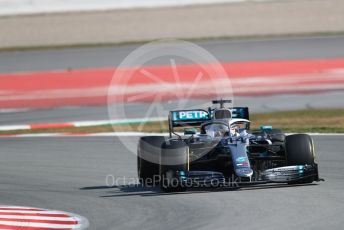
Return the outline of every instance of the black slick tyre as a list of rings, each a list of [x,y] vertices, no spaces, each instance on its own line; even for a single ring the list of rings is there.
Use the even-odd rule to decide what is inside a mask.
[[[161,151],[162,144],[165,142],[165,137],[159,136],[148,136],[146,137],[141,137],[139,141],[138,147],[137,158],[137,167],[138,177],[141,184],[146,185],[153,185],[159,182],[159,158]]]
[[[314,148],[312,139],[309,135],[305,134],[294,134],[296,135],[292,135],[286,136],[285,143],[286,156],[287,164],[288,166],[299,165],[314,165],[315,161],[314,160]],[[314,181],[314,177],[310,177],[312,178],[309,178],[294,182],[295,183],[299,184],[306,183],[310,183]]]
[[[160,174],[161,180],[160,185],[161,191],[166,192],[181,192],[186,190],[186,186],[184,186],[180,179],[180,175],[177,174],[181,172],[187,173],[188,167],[188,148],[185,142],[174,140],[166,142],[162,145],[162,149],[160,157]]]

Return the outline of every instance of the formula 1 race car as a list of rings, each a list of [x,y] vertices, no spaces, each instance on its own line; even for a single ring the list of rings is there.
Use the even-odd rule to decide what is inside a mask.
[[[262,126],[259,131],[250,131],[249,111],[247,107],[225,107],[226,102],[231,104],[231,100],[214,100],[212,104],[220,104],[219,108],[171,111],[168,118],[169,126],[169,137],[157,136],[149,136],[141,137],[139,141],[137,158],[138,175],[142,184],[160,184],[161,191],[168,192],[184,191],[188,188],[204,186],[213,187],[240,187],[245,185],[275,183],[301,184],[319,181],[318,167],[314,159],[314,146],[312,138],[308,135],[304,134],[285,135],[281,130],[274,129],[270,126]],[[175,130],[184,128],[184,136]]]

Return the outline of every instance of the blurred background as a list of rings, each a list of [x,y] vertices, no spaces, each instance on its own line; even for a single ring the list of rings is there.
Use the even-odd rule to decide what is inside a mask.
[[[63,123],[82,121],[103,121],[109,119],[107,108],[107,94],[115,70],[130,53],[145,43],[161,39],[179,39],[193,42],[213,55],[224,68],[231,81],[236,106],[249,106],[252,113],[264,113],[296,110],[323,109],[319,113],[320,117],[336,116],[331,124],[337,128],[343,124],[342,114],[344,89],[344,2],[340,0],[219,0],[215,1],[201,0],[98,0],[0,0],[0,125],[5,126],[11,125]],[[160,57],[143,64],[164,80],[171,77],[170,61],[169,57]],[[191,84],[197,76],[190,76],[190,70],[205,63],[194,63],[182,57],[173,57],[181,80]],[[144,115],[145,102],[128,106],[126,117],[141,119]],[[138,74],[138,81],[128,86],[128,90],[135,91],[133,85],[151,90],[146,84],[160,84],[141,81],[145,76]],[[306,127],[319,129],[330,124],[312,120]],[[173,109],[176,98],[164,103],[165,110]],[[201,105],[212,98],[204,98]],[[334,112],[329,109],[339,109]]]
[[[60,219],[39,214],[33,207],[71,212],[81,215],[89,220],[89,229],[149,229],[153,230],[170,229],[248,229],[343,229],[344,156],[342,149],[344,126],[344,0],[0,0],[0,203],[11,207],[0,206],[0,229],[71,229],[65,224],[81,224],[74,219]],[[271,125],[288,133],[311,133],[315,146],[320,176],[327,181],[303,186],[280,185],[254,186],[238,190],[194,191],[166,195],[157,188],[146,188],[138,185],[136,149],[139,137],[147,132],[167,132],[166,119],[169,110],[179,108],[206,108],[215,97],[233,100],[234,106],[248,106],[254,130],[261,125]],[[125,182],[115,183],[118,178],[133,179],[135,187],[126,186]],[[26,207],[19,210],[20,214],[13,214],[13,205]],[[36,215],[30,221],[23,213]],[[126,78],[128,72],[134,78]],[[51,219],[54,225],[47,225]]]

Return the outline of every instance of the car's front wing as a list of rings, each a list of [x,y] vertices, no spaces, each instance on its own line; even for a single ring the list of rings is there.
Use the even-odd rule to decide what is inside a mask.
[[[177,172],[177,175],[182,183],[186,186],[193,187],[211,186],[214,187],[220,186],[221,187],[235,187],[249,185],[272,183],[289,183],[305,181],[309,182],[316,181],[320,181],[318,172],[318,168],[317,163],[313,165],[302,165],[288,166],[269,169],[256,174],[251,178],[242,178],[235,176],[231,178],[225,178],[222,173],[218,172],[206,171],[201,171]]]

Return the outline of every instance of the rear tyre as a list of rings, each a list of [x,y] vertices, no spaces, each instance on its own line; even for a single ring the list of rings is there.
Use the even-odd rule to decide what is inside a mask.
[[[294,134],[296,135],[292,135],[286,136],[285,145],[287,164],[288,166],[297,165],[312,165],[315,163],[314,160],[314,148],[312,139],[309,135],[305,134]],[[312,178],[309,178],[294,182],[291,183],[296,184],[310,183],[314,181],[314,177],[310,177]]]
[[[161,180],[160,185],[161,191],[166,192],[181,192],[186,191],[186,187],[181,181],[181,177],[177,174],[181,172],[187,173],[188,167],[188,148],[185,142],[179,141],[170,141],[163,144],[161,153],[160,158],[160,174]]]
[[[139,180],[141,184],[146,185],[153,185],[159,182],[159,158],[162,144],[165,142],[165,138],[160,136],[148,136],[146,137],[141,137],[139,141],[137,156],[137,168]]]

